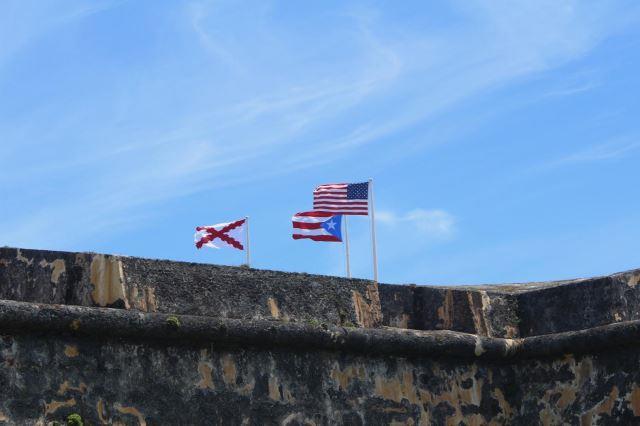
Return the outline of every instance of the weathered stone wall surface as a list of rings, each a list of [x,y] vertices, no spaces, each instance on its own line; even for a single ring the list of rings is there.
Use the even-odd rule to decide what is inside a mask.
[[[336,425],[471,425],[640,424],[640,270],[591,279],[503,286],[443,287],[379,285],[366,281],[85,253],[72,253],[4,248],[0,250],[0,425],[41,425],[62,422],[71,413],[79,413],[87,424],[164,425]]]
[[[6,248],[0,248],[0,299],[34,302],[122,308],[142,311],[200,315],[244,319],[279,319],[287,321],[317,322],[330,324],[375,327],[381,323],[380,304],[376,285],[370,281],[322,276],[180,262],[164,261],[88,253],[76,253]]]
[[[445,287],[381,284],[379,288],[384,325],[395,327],[425,330],[453,330],[493,337],[516,338],[584,329],[617,322],[640,319],[640,269],[603,277],[543,283],[532,283],[505,285]]]
[[[624,321],[640,319],[640,269],[609,276],[580,280],[556,286],[550,286],[531,291],[524,291],[517,294],[521,335],[528,336],[547,334],[594,327],[606,324]]]
[[[423,286],[380,284],[379,289],[384,325],[393,327],[423,330],[452,330],[494,337],[519,337],[519,316],[517,300],[514,295],[499,292],[473,289],[458,289]]]
[[[291,273],[95,254],[0,248],[0,298],[9,300],[123,308],[143,311],[212,316],[243,319],[277,319],[287,321],[317,322],[338,325],[374,327],[382,324],[393,327],[423,330],[454,330],[486,336],[512,338],[583,329],[616,322],[640,319],[640,269],[605,277],[568,281],[510,285],[450,287],[381,284],[377,286],[370,281]]]
[[[329,350],[292,350],[289,346],[252,348],[249,336],[246,347],[228,346],[219,342],[146,340],[142,334],[139,338],[116,339],[106,336],[36,333],[3,333],[0,343],[0,422],[12,425],[34,425],[63,420],[70,414],[78,413],[90,424],[163,425],[431,425],[638,424],[640,413],[640,355],[637,347],[616,347],[593,354],[563,355],[539,359],[520,358],[500,359],[425,354],[411,357],[379,355],[372,347],[369,354]]]

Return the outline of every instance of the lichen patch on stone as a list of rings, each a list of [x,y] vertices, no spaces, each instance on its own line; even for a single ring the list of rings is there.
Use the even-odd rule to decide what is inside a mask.
[[[137,408],[133,407],[124,406],[119,403],[114,404],[115,409],[122,414],[126,414],[131,415],[136,417],[140,426],[146,426],[146,421],[144,416]]]
[[[75,331],[79,330],[81,322],[79,319],[73,319],[75,320],[71,321],[70,326],[69,326],[71,330]]]
[[[361,327],[369,328],[377,326],[381,316],[379,305],[377,306],[373,303],[369,304],[359,291],[352,290],[352,298],[356,316],[357,323]]]
[[[307,426],[317,426],[317,423],[313,420],[305,417],[304,414],[305,413],[298,412],[292,413],[288,415],[283,420],[281,424],[284,426],[300,425]]]
[[[375,393],[385,399],[394,401],[400,403],[403,398],[414,404],[419,403],[420,399],[414,385],[413,375],[411,371],[405,370],[401,372],[401,377],[395,376],[388,378],[378,375],[375,378]]]
[[[282,401],[288,403],[293,403],[294,399],[292,394],[286,386],[280,383],[280,381],[277,376],[270,375],[268,382],[268,386],[269,398],[275,401]]]
[[[347,391],[349,383],[353,380],[358,379],[362,380],[365,379],[365,374],[364,367],[348,366],[344,370],[340,369],[339,365],[335,364],[332,369],[330,373],[330,377],[339,384],[339,389],[343,391]]]
[[[30,259],[22,255],[21,249],[17,249],[17,252],[16,259],[24,263],[28,266],[32,265],[33,263],[33,259]]]
[[[96,410],[98,417],[99,421],[104,425],[108,424],[109,422],[107,417],[108,415],[105,404],[102,398],[99,398],[96,404]]]
[[[63,259],[57,259],[52,262],[47,262],[44,258],[37,264],[43,268],[51,268],[52,270],[50,279],[51,283],[58,284],[61,275],[66,272],[66,265]]]
[[[627,285],[630,287],[636,287],[640,281],[640,273],[636,273],[636,274],[631,275],[627,281]]]
[[[275,400],[280,400],[280,395],[277,377],[270,376],[268,382],[268,387],[269,395],[270,399]]]
[[[76,357],[79,355],[79,351],[76,345],[66,345],[64,351],[65,356],[66,356],[70,358]]]
[[[505,355],[508,355],[507,356],[516,352],[518,348],[521,344],[521,340],[517,339],[507,338],[505,340],[504,338],[505,346]]]
[[[129,303],[125,293],[124,281],[125,281],[122,263],[119,259],[111,256],[98,255],[94,255],[91,262],[90,273],[90,279],[93,286],[92,297],[93,302],[98,305],[103,307],[111,305],[121,300],[127,310],[129,308]]]
[[[513,409],[506,399],[501,389],[495,388],[493,391],[494,396],[498,402],[498,404],[505,418],[508,419],[512,417],[513,413]]]
[[[402,313],[399,317],[393,318],[390,322],[390,326],[398,328],[407,329],[409,328],[409,323],[410,317],[407,313]]]
[[[475,333],[486,336],[492,336],[487,326],[487,322],[485,317],[486,303],[488,306],[489,298],[483,290],[479,292],[479,296],[478,298],[478,292],[467,291],[467,299],[471,315],[474,325]]]
[[[475,339],[476,342],[474,352],[476,356],[481,356],[485,351],[482,344],[482,340],[480,336],[476,336]]]
[[[45,415],[52,414],[62,407],[71,407],[76,405],[76,401],[75,398],[71,398],[66,401],[52,401],[49,403],[45,403]]]
[[[72,391],[77,391],[81,393],[84,393],[87,389],[87,385],[81,381],[78,386],[75,387],[70,385],[68,381],[65,380],[60,386],[58,391],[57,394],[61,396],[71,390]]]
[[[237,371],[235,361],[231,355],[226,355],[221,358],[222,370],[222,374],[224,382],[229,385],[236,385]]]
[[[625,396],[625,400],[629,402],[633,413],[635,417],[640,417],[640,388],[637,383],[633,383],[632,387],[629,393]]]
[[[150,312],[156,312],[157,310],[157,304],[155,294],[155,288],[151,287],[147,287],[146,289],[145,287],[145,296],[147,307],[147,311]]]
[[[268,307],[272,318],[276,319],[280,319],[280,311],[276,301],[273,297],[269,297],[267,300]]]
[[[436,311],[439,318],[441,322],[440,327],[442,329],[451,329],[453,322],[453,305],[454,307],[453,298],[453,294],[452,290],[446,290],[444,300],[442,306],[438,307]]]
[[[213,370],[213,366],[207,350],[202,350],[200,354],[200,358],[197,369],[200,376],[200,379],[196,385],[199,389],[214,389],[214,385],[212,375]]]

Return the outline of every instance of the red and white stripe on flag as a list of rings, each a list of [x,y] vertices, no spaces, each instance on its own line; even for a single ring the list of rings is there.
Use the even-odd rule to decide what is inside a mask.
[[[333,242],[342,242],[341,229],[341,215],[327,212],[310,211],[297,213],[292,217],[293,233],[292,235],[293,239],[310,239],[314,241]]]
[[[195,244],[198,249],[204,246],[218,249],[224,247],[231,247],[240,250],[244,250],[244,238],[245,234],[244,230],[246,219],[242,219],[232,222],[224,223],[208,226],[200,226],[196,228],[196,232],[194,236]]]

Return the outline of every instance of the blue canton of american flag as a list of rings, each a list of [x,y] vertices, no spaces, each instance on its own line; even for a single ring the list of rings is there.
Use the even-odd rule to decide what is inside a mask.
[[[314,198],[313,207],[315,211],[331,212],[346,215],[368,215],[368,202],[369,182],[357,183],[349,184],[345,183],[335,184],[326,184],[318,186],[313,192]]]

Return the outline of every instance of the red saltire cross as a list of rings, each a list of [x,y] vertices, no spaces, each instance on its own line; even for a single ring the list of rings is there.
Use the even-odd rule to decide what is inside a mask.
[[[244,224],[246,219],[242,219],[231,223],[227,225],[219,230],[217,230],[212,227],[197,227],[195,231],[200,231],[205,230],[208,234],[195,244],[198,249],[199,249],[205,244],[210,242],[217,238],[236,248],[240,250],[244,250],[243,245],[238,241],[232,237],[231,237],[226,233]]]

